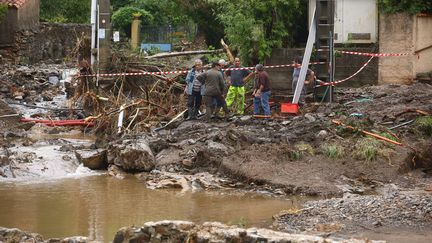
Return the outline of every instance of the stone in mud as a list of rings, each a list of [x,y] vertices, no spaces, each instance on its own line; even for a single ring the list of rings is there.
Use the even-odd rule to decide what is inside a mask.
[[[291,242],[317,243],[319,242],[336,243],[343,242],[347,243],[378,242],[384,242],[382,241],[348,239],[334,239],[311,235],[294,234],[284,233],[266,229],[254,228],[250,228],[246,229],[234,226],[230,226],[216,222],[206,222],[201,225],[186,221],[166,221],[148,222],[141,227],[126,227],[122,228],[117,232],[113,242],[117,243],[128,242],[160,242],[162,238],[166,242],[276,242],[274,243]]]
[[[109,175],[114,177],[118,179],[122,179],[126,178],[126,176],[127,174],[119,167],[115,165],[110,165],[108,168],[108,173]]]
[[[146,139],[136,139],[132,140],[124,140],[119,143],[113,143],[109,145],[108,153],[107,156],[109,164],[113,164],[118,166],[127,171],[136,172],[151,171],[155,166],[155,157],[153,153],[150,148]]]
[[[79,150],[75,151],[76,158],[77,158],[80,163],[89,168],[94,170],[101,169],[106,169],[108,164],[107,161],[107,150],[98,149],[96,150]]]
[[[0,242],[44,242],[43,238],[41,235],[32,233],[25,232],[15,228],[11,229],[5,228],[0,227]]]

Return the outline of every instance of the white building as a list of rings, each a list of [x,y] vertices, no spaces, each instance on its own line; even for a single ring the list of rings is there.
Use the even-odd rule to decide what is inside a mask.
[[[335,23],[334,27],[335,35],[335,43],[376,43],[378,40],[378,9],[376,0],[335,0]],[[316,0],[309,0],[309,24],[310,26],[311,17],[316,5]]]

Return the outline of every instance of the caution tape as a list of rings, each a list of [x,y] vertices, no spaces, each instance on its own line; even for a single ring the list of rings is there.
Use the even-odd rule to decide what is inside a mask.
[[[352,78],[362,71],[372,60],[375,56],[372,56],[361,68],[352,75],[344,79],[335,81],[333,82],[323,83],[319,85],[318,85],[314,87],[328,86],[332,86],[346,81]]]
[[[186,74],[190,71],[188,70],[179,70],[175,71],[167,71],[149,72],[145,71],[141,72],[125,73],[119,73],[101,74],[97,74],[81,75],[79,74],[76,76],[81,77],[105,77],[126,76],[136,76],[155,75],[159,75],[180,74]],[[274,65],[264,66],[264,68],[270,69],[275,68],[279,68],[292,67],[295,65],[293,64],[284,64],[280,65]],[[256,68],[254,67],[243,67],[239,68],[230,68],[222,69],[222,71],[233,70],[253,70]],[[311,62],[310,65],[315,65],[324,64],[327,62]]]
[[[377,57],[384,57],[399,56],[403,56],[414,55],[411,53],[371,53],[357,52],[351,51],[335,50],[335,52],[337,52],[350,55],[370,56]],[[327,51],[329,51],[329,49],[316,49],[316,51],[322,52]]]
[[[404,56],[413,55],[410,53],[365,53],[361,52],[343,51],[336,51],[344,54],[355,55],[365,56],[378,57],[382,57],[399,56]]]

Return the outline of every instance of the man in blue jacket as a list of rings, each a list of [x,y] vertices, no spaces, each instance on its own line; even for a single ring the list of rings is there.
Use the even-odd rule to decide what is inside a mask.
[[[203,64],[200,59],[196,59],[195,64],[192,69],[188,73],[186,79],[186,87],[184,91],[188,96],[188,101],[187,105],[188,109],[188,120],[196,119],[202,102],[202,96],[204,93],[204,85],[195,78],[199,75],[203,73]]]

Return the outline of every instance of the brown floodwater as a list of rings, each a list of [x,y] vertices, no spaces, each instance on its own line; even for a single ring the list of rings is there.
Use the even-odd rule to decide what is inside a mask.
[[[229,224],[240,224],[248,227],[252,226],[263,227],[270,225],[272,221],[271,216],[283,210],[300,207],[304,202],[311,199],[303,197],[275,198],[259,194],[222,191],[182,193],[178,190],[148,190],[143,183],[134,178],[120,180],[104,175],[91,176],[50,180],[46,179],[42,180],[14,182],[0,182],[0,226],[9,228],[13,227],[43,235],[45,239],[56,237],[80,236],[86,236],[93,240],[108,242],[112,241],[115,234],[120,227],[133,225],[140,226],[147,221],[170,220],[187,220],[199,223],[210,221],[218,221]]]

